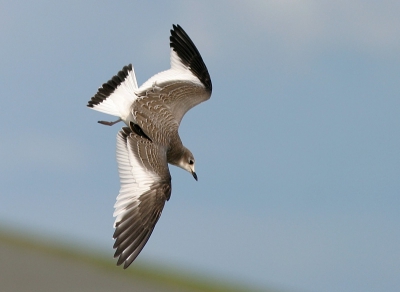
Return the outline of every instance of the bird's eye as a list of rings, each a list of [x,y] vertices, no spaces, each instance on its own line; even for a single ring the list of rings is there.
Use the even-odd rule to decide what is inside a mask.
[[[189,160],[189,164],[192,165],[194,164],[194,161],[193,160]]]

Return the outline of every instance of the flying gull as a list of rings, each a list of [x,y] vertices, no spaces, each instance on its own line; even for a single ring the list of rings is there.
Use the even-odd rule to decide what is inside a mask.
[[[193,107],[210,98],[212,90],[212,85],[209,73],[198,50],[186,32],[178,25],[173,25],[170,38],[171,57],[170,55],[171,68],[155,75],[145,82],[142,86],[138,87],[134,70],[131,64],[125,67],[110,80],[102,85],[88,103],[88,107],[104,113],[119,117],[119,119],[113,122],[99,121],[99,123],[110,126],[121,121],[127,125],[118,132],[116,152],[121,188],[114,207],[115,226],[114,239],[115,258],[118,258],[117,265],[124,263],[124,268],[128,267],[136,258],[147,242],[162,212],[165,203],[171,197],[171,179],[168,163],[179,167],[191,173],[197,181],[194,155],[182,144],[178,131],[179,125],[185,113]]]

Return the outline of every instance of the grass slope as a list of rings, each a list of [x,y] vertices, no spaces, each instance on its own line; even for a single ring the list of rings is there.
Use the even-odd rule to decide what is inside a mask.
[[[107,272],[107,274],[117,274],[131,280],[140,279],[140,281],[158,285],[165,288],[169,291],[179,291],[198,292],[202,291],[219,292],[229,292],[227,291],[238,292],[261,291],[248,287],[220,282],[191,274],[184,273],[177,271],[172,271],[150,265],[138,264],[132,266],[128,269],[123,271],[119,268],[115,268],[115,262],[101,255],[95,254],[76,248],[64,246],[62,244],[43,242],[31,237],[12,233],[0,229],[0,243],[19,249],[33,251],[45,255],[50,255],[59,259],[72,260],[85,265],[90,265]]]

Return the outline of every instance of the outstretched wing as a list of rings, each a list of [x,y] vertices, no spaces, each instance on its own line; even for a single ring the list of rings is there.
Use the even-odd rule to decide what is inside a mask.
[[[166,150],[163,146],[156,145],[150,140],[144,136],[139,135],[125,126],[118,134],[117,139],[117,159],[121,185],[120,192],[117,198],[114,215],[116,218],[114,226],[115,230],[113,237],[115,240],[114,249],[116,249],[114,257],[118,257],[117,265],[124,263],[124,268],[127,268],[135,259],[141,251],[147,242],[162,212],[165,202],[170,199],[171,191],[171,179],[167,163]]]
[[[124,121],[130,112],[130,107],[137,97],[135,93],[138,88],[135,73],[131,63],[127,66],[124,66],[122,70],[120,71],[107,82],[102,85],[88,103],[87,106],[95,110],[108,114],[121,117]]]
[[[209,99],[212,91],[212,84],[210,76],[206,66],[198,50],[190,38],[182,28],[178,25],[173,25],[173,30],[171,30],[170,42],[171,52],[171,68],[155,75],[143,84],[138,90],[137,95],[146,98],[161,98],[170,109],[175,118],[176,122],[180,124],[181,120],[186,112],[200,103]]]

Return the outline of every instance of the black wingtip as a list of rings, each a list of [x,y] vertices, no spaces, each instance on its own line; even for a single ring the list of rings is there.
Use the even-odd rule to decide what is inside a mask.
[[[170,46],[178,55],[184,64],[185,66],[189,67],[190,71],[202,82],[208,91],[212,92],[212,85],[211,78],[209,74],[208,70],[198,50],[193,42],[188,35],[183,29],[180,25],[173,25],[173,29],[171,31],[170,42]]]
[[[114,76],[107,82],[105,83],[99,88],[97,93],[93,96],[89,102],[88,101],[87,107],[92,108],[107,99],[115,90],[122,82],[124,82],[127,77],[132,70],[132,64],[128,64],[130,65],[125,66]]]

